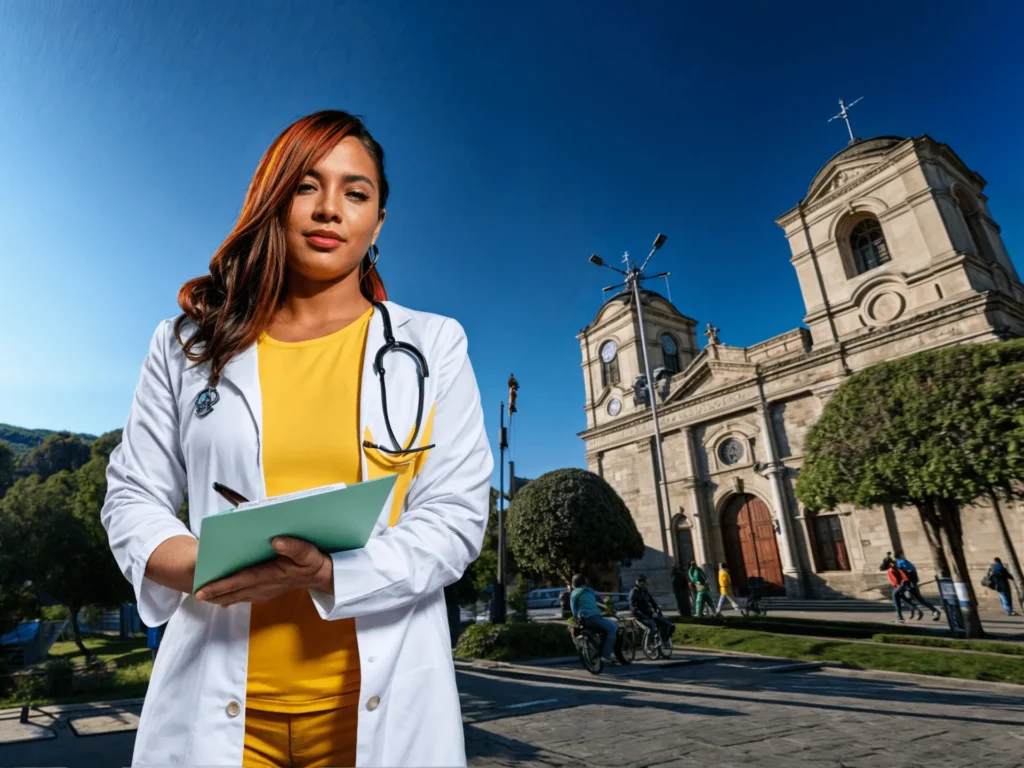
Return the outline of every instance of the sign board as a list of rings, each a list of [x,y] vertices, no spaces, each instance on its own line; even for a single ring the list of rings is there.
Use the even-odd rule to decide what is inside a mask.
[[[959,583],[954,583],[952,579],[941,578],[937,580],[944,611],[952,636],[956,638],[966,637],[967,633],[963,614],[961,607],[967,605],[965,584]]]

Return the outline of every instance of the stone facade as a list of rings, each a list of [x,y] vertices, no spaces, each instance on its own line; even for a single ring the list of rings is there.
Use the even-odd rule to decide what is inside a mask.
[[[655,292],[643,291],[643,329],[629,292],[610,298],[580,335],[587,429],[579,435],[585,441],[588,466],[615,487],[630,508],[647,545],[647,555],[621,574],[624,583],[643,570],[659,593],[669,592],[669,566],[692,557],[707,568],[726,560],[740,589],[747,575],[762,575],[778,593],[794,597],[879,596],[887,581],[877,567],[887,551],[901,549],[931,579],[931,554],[915,510],[843,508],[814,520],[796,500],[793,488],[802,462],[806,434],[843,378],[875,363],[935,347],[1024,336],[1024,290],[987,207],[984,178],[967,168],[950,147],[923,136],[910,139],[885,137],[852,143],[818,171],[804,200],[777,220],[788,240],[805,304],[805,326],[743,349],[723,344],[709,324],[703,351],[697,343],[697,323]],[[994,556],[1005,555],[991,508],[964,510],[970,566],[980,577]],[[665,493],[660,493],[651,410],[633,388],[644,372],[640,343],[646,345],[656,379],[665,468]],[[1004,514],[1020,555],[1024,555],[1024,507],[1005,503]]]

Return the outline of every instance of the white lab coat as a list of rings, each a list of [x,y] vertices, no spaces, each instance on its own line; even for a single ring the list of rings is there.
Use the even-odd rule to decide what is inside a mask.
[[[208,366],[191,368],[173,334],[173,320],[165,320],[153,336],[120,446],[110,455],[108,491],[102,517],[115,558],[135,590],[141,618],[150,627],[169,622],[157,656],[136,739],[133,765],[240,766],[243,752],[250,606],[242,603],[224,610],[147,580],[144,568],[155,548],[172,536],[199,535],[203,517],[228,506],[211,488],[218,480],[252,499],[266,498],[262,464],[262,412],[256,346],[228,362],[218,386],[219,401],[205,418],[196,416],[195,400],[207,384]],[[465,766],[466,760],[443,588],[456,581],[479,553],[487,521],[493,459],[486,438],[478,388],[468,357],[465,333],[456,321],[387,304],[396,338],[417,345],[429,363],[423,422],[427,422],[433,404],[432,449],[405,490],[398,481],[395,520],[388,502],[365,549],[333,555],[334,594],[309,593],[323,619],[355,618],[361,666],[357,766]],[[373,370],[374,355],[384,342],[381,312],[375,311],[370,322],[361,382],[360,434],[390,447],[382,414],[380,384]],[[405,353],[389,353],[386,358],[387,398],[391,422],[399,441],[412,433],[417,401],[415,365]],[[187,487],[191,530],[175,517]],[[363,477],[367,477],[367,450],[363,449]]]

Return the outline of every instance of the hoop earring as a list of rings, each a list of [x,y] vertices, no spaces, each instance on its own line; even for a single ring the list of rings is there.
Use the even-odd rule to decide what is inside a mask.
[[[365,256],[370,257],[371,251],[373,254],[370,265],[364,270],[364,274],[366,274],[373,269],[376,263],[379,258],[379,251],[378,247],[373,243]]]

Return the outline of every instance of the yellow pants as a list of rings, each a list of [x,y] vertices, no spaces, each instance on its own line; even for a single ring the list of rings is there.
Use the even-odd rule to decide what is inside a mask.
[[[358,707],[354,705],[328,711],[303,714],[289,714],[247,709],[246,716],[243,761],[244,768],[339,768],[355,766]]]

